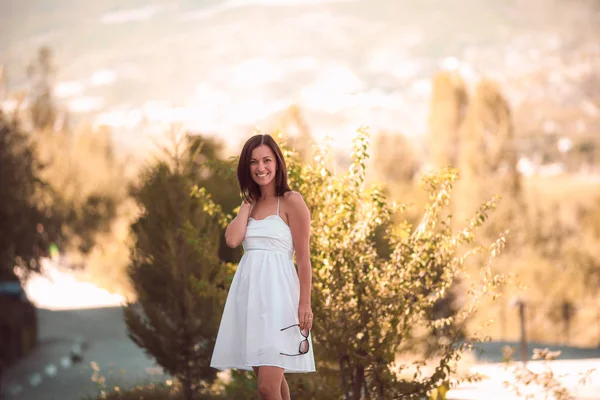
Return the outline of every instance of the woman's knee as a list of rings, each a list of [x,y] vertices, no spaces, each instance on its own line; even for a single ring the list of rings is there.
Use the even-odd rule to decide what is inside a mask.
[[[258,385],[258,389],[260,396],[264,398],[269,399],[280,394],[281,390],[281,382],[277,382],[266,380],[259,380]]]

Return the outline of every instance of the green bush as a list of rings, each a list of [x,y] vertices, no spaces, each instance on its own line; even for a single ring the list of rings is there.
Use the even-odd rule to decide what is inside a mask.
[[[211,203],[209,197],[193,196],[192,192],[195,182],[195,165],[193,153],[188,146],[183,150],[176,147],[170,160],[158,162],[147,170],[135,195],[142,212],[131,228],[135,241],[131,251],[131,261],[128,270],[132,285],[137,295],[137,301],[129,303],[123,310],[130,338],[153,357],[164,370],[175,377],[187,399],[197,398],[197,394],[207,388],[216,377],[217,371],[209,366],[218,328],[220,312],[224,303],[228,270],[218,257],[220,224],[206,209]]]
[[[492,272],[490,263],[503,249],[505,240],[503,235],[489,245],[477,244],[475,238],[476,230],[484,224],[496,204],[493,200],[482,204],[472,217],[455,230],[449,210],[453,183],[459,178],[455,171],[447,170],[425,176],[423,182],[429,195],[421,221],[416,228],[407,222],[396,223],[394,216],[402,212],[406,207],[388,203],[381,187],[365,185],[369,155],[368,134],[360,130],[354,144],[353,161],[347,173],[332,173],[331,151],[319,151],[311,165],[301,165],[292,151],[286,151],[291,185],[303,195],[311,211],[311,259],[313,271],[312,303],[315,316],[314,337],[315,351],[320,352],[317,369],[326,364],[337,371],[337,384],[346,399],[361,399],[366,393],[379,399],[398,398],[423,398],[449,379],[462,353],[470,344],[461,341],[464,324],[475,311],[480,300],[495,292],[505,278]],[[475,254],[481,276],[465,293],[464,307],[455,315],[435,315],[436,308],[447,295],[455,282],[465,278],[464,262]],[[439,338],[434,352],[425,354],[425,342],[431,331],[444,332]],[[377,242],[383,236],[389,251],[382,251]],[[430,371],[419,368],[428,363],[435,367]]]

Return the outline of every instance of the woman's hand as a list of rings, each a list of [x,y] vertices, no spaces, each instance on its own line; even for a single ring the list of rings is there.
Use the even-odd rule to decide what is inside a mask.
[[[313,315],[311,307],[309,304],[300,304],[298,310],[299,322],[299,326],[301,330],[307,329],[312,331],[313,319]]]
[[[237,215],[228,225],[225,231],[225,238],[226,242],[229,247],[234,248],[238,247],[242,243],[246,233],[246,229],[249,217],[251,205],[247,202],[243,201],[238,211]]]
[[[246,219],[248,218],[250,213],[251,208],[252,204],[244,200],[241,205],[238,214],[246,217]]]

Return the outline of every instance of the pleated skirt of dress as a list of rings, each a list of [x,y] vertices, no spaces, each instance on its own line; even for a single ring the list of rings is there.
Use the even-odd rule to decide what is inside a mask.
[[[281,331],[285,327],[298,323],[299,281],[296,269],[288,252],[269,250],[251,250],[245,252],[232,281],[224,309],[210,366],[220,370],[232,368],[246,370],[259,366],[274,366],[283,368],[285,373],[303,373],[316,371],[312,345],[312,339],[309,334],[309,353],[295,356],[286,356],[279,353],[298,354],[300,344],[304,338],[300,333],[299,326]]]

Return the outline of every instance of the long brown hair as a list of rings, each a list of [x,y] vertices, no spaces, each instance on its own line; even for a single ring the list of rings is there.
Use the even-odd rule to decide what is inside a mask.
[[[275,155],[276,161],[275,192],[278,197],[291,190],[288,185],[287,176],[287,168],[281,150],[273,138],[267,134],[258,134],[248,139],[242,149],[238,164],[237,175],[242,196],[245,201],[252,203],[256,202],[261,197],[260,186],[252,179],[250,171],[250,162],[252,157],[252,153],[255,148],[264,145],[268,145]]]

